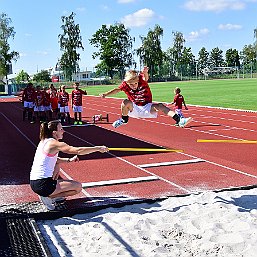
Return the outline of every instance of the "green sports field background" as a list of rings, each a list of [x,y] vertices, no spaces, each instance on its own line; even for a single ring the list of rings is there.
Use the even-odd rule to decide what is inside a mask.
[[[228,80],[200,80],[194,81],[172,82],[153,83],[149,83],[153,94],[153,100],[163,102],[172,102],[174,97],[174,87],[181,87],[181,93],[184,97],[187,104],[207,106],[231,108],[257,111],[257,79],[234,79]],[[89,95],[98,95],[112,89],[118,85],[114,85],[108,86],[104,85],[102,86],[89,86],[85,88]],[[122,92],[111,97],[126,98],[125,94]]]

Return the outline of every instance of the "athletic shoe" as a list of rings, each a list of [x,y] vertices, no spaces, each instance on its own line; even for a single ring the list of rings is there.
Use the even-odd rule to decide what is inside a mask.
[[[190,123],[190,122],[194,119],[190,117],[188,118],[181,118],[179,122],[179,127],[183,128]]]
[[[115,128],[117,128],[121,126],[121,125],[125,125],[126,124],[124,120],[121,118],[119,119],[114,122],[113,122],[112,126]]]
[[[175,123],[174,126],[179,127],[179,123]]]
[[[52,198],[53,202],[58,203],[63,202],[67,199],[64,197],[55,197],[57,198]]]
[[[81,121],[78,122],[79,125],[83,125],[83,122]]]
[[[78,125],[78,121],[76,121],[75,120],[74,125]]]
[[[45,205],[48,210],[54,210],[55,208],[54,202],[51,198],[42,196],[40,196],[40,198],[43,204]]]

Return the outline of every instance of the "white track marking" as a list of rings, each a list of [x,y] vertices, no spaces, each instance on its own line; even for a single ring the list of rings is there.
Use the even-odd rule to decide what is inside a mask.
[[[138,177],[132,178],[120,179],[114,180],[100,181],[94,182],[82,183],[82,187],[85,188],[95,187],[111,185],[123,184],[139,182],[149,181],[158,180],[160,179],[155,176],[148,176],[144,177]]]
[[[24,135],[25,140],[26,138],[28,142],[29,141],[35,148],[36,146],[23,132],[9,119],[6,115],[1,112],[2,116],[4,116],[4,118],[18,131],[23,137]]]
[[[194,163],[205,162],[205,160],[198,158],[195,159],[185,160],[178,161],[166,162],[153,163],[145,164],[138,165],[138,167],[145,168],[157,167],[164,166],[170,166],[174,165],[189,164]]]
[[[164,181],[169,184],[182,190],[188,192],[186,193],[191,193],[191,191],[187,190],[187,189],[172,182],[162,177],[157,175],[138,166],[124,159],[113,154],[109,152],[108,153],[108,154],[126,163],[147,173],[158,178],[163,181]],[[68,132],[65,132],[72,136],[92,146],[94,146],[93,144],[73,134]]]

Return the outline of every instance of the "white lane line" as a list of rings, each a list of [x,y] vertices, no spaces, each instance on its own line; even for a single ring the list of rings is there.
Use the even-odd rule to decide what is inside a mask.
[[[205,160],[198,158],[194,159],[178,161],[166,162],[154,163],[144,164],[138,165],[138,167],[145,168],[157,167],[162,166],[167,166],[178,165],[194,163],[205,162]]]
[[[1,112],[2,116],[4,116],[4,118],[18,131],[23,137],[24,135],[24,138],[28,140],[35,148],[36,146],[23,132],[9,119],[6,115]]]
[[[108,154],[120,160],[121,161],[126,163],[146,173],[156,177],[165,182],[188,193],[192,193],[192,192],[181,186],[166,179],[142,168],[124,159],[113,154],[109,152],[108,153]],[[69,132],[65,132],[72,136],[78,139],[91,145],[91,146],[95,146],[93,144],[73,134]]]
[[[115,185],[120,184],[124,184],[140,182],[151,181],[155,180],[159,180],[160,179],[155,176],[148,176],[144,177],[138,177],[132,178],[120,179],[114,180],[100,181],[94,182],[82,183],[82,187],[85,188],[95,187],[104,186]]]

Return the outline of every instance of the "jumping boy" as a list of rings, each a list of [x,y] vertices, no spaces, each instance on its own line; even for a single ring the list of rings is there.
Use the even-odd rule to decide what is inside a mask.
[[[131,70],[126,72],[124,81],[120,85],[119,87],[111,90],[107,92],[100,95],[103,98],[107,96],[119,93],[120,91],[124,91],[129,99],[124,99],[121,105],[121,109],[122,117],[113,123],[113,127],[117,128],[128,123],[129,117],[144,118],[157,118],[158,111],[161,111],[165,114],[174,119],[178,123],[180,127],[185,127],[188,123],[192,121],[192,118],[181,118],[174,112],[166,106],[161,103],[152,103],[152,94],[148,82],[149,76],[148,71],[148,67],[144,67],[141,73],[138,74],[135,70]]]

